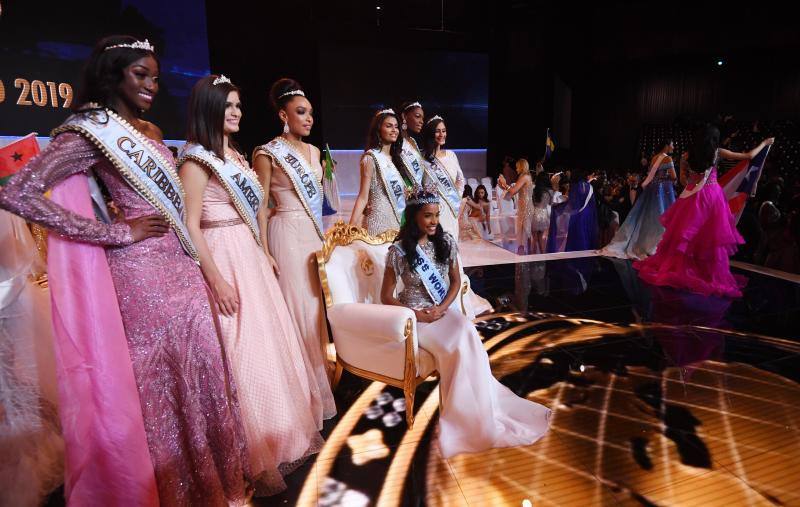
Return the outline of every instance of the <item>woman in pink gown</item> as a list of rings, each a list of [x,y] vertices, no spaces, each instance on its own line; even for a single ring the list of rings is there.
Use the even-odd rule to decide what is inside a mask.
[[[310,133],[313,122],[312,107],[296,81],[285,78],[274,83],[270,93],[273,105],[284,125],[284,134],[269,143],[254,149],[253,165],[261,180],[263,187],[277,206],[268,222],[267,240],[264,245],[278,266],[278,280],[290,314],[298,328],[315,384],[312,388],[319,395],[312,396],[312,408],[317,425],[321,429],[323,419],[328,419],[336,415],[336,408],[328,377],[328,365],[324,345],[328,340],[315,253],[322,248],[322,171],[319,149],[301,140]],[[305,177],[301,180],[292,179],[298,169]],[[298,193],[308,191],[311,200]],[[287,157],[293,161],[293,165],[286,162]]]
[[[240,130],[241,106],[238,88],[223,77],[213,75],[202,79],[195,85],[190,98],[188,142],[181,158],[180,175],[186,191],[187,223],[200,257],[202,269],[219,309],[221,333],[237,385],[243,422],[258,495],[272,495],[287,488],[282,477],[322,447],[322,442],[311,409],[311,397],[320,397],[310,370],[306,368],[305,350],[287,308],[274,271],[275,260],[266,256],[258,242],[267,239],[260,234],[267,229],[256,224],[253,230],[247,222],[251,215],[236,210],[249,205],[237,196],[235,205],[228,186],[224,186],[214,168],[215,156],[220,163],[224,160],[241,173],[239,179],[249,178],[248,184],[258,186],[258,178],[241,155],[233,148],[230,135]],[[263,190],[258,189],[258,223],[265,222]]]
[[[90,505],[153,505],[223,505],[244,503],[249,495],[249,464],[235,388],[220,342],[205,283],[195,261],[186,253],[178,236],[151,204],[138,193],[99,148],[83,134],[69,131],[58,134],[44,151],[10,180],[0,195],[0,207],[49,228],[79,248],[82,242],[104,246],[132,365],[152,467],[148,473],[155,476],[158,498],[149,497],[146,483],[141,490],[123,489],[126,479],[113,473],[131,466],[129,473],[144,473],[139,483],[145,483],[148,463],[126,462],[116,448],[95,447],[97,435],[89,431],[78,442],[68,439],[77,418],[96,419],[98,400],[114,405],[116,399],[100,399],[123,378],[124,370],[108,370],[108,364],[88,362],[86,356],[75,358],[84,362],[59,366],[60,393],[67,454],[67,494],[71,503]],[[129,124],[134,136],[169,165],[173,158],[155,126],[140,119],[137,111],[148,110],[158,89],[158,63],[152,51],[131,37],[114,35],[99,42],[88,63],[76,116],[105,118],[120,117]],[[89,198],[85,176],[93,173],[102,181],[125,220],[107,224],[86,215]],[[69,315],[53,312],[57,331],[72,320],[89,318],[79,310],[103,297],[91,278],[86,286],[68,286],[77,314]],[[96,427],[98,431],[109,431],[119,446],[136,446],[136,426],[143,423],[131,417],[112,428]],[[78,382],[94,379],[93,392],[82,399],[69,398],[64,382],[79,372],[85,372]],[[53,292],[64,291],[58,286],[79,275],[76,264],[66,267],[58,278],[50,268],[50,285]],[[78,214],[58,204],[82,191],[85,205]],[[93,481],[94,470],[118,482],[92,485],[88,492],[81,489],[82,481]],[[70,346],[98,355],[78,334]],[[68,248],[50,249],[50,267],[61,253],[69,253]],[[54,186],[53,201],[42,195]],[[60,354],[66,358],[70,352],[62,343]],[[62,185],[70,191],[66,197],[61,191]],[[97,371],[106,376],[94,380]]]
[[[774,143],[774,138],[767,139],[748,153],[739,153],[719,148],[719,131],[712,125],[696,131],[691,149],[681,157],[681,176],[687,188],[659,219],[666,229],[653,256],[633,264],[642,279],[651,284],[682,289],[708,296],[740,297],[743,284],[730,273],[729,258],[744,241],[736,228],[736,224],[723,191],[717,181],[717,164],[719,159],[740,160],[751,159],[765,146]]]

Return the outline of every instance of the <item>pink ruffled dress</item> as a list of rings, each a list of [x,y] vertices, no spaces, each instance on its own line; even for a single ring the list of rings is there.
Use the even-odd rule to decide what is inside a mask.
[[[742,297],[741,289],[747,281],[742,277],[734,277],[730,271],[729,258],[744,241],[736,229],[735,222],[722,189],[717,181],[717,173],[715,165],[701,189],[690,195],[680,198],[661,216],[660,221],[666,230],[653,256],[633,264],[643,280],[654,285],[667,286],[709,296]],[[694,178],[687,187],[688,193],[702,183],[703,173]]]

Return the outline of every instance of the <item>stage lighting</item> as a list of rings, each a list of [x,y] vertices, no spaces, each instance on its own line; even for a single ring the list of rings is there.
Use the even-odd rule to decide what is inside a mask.
[[[725,62],[721,59],[717,60],[717,66],[722,66],[724,63]]]

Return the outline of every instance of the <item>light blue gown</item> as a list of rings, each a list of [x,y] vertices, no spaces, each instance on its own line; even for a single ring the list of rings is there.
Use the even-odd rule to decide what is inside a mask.
[[[665,230],[660,221],[660,217],[676,200],[673,182],[668,176],[668,171],[674,168],[673,162],[669,161],[661,164],[656,171],[654,178],[636,201],[633,208],[609,245],[600,251],[600,255],[622,258],[643,259],[655,253],[658,244]]]

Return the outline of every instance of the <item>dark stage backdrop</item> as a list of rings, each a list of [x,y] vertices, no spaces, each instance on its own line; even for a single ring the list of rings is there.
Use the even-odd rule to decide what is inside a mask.
[[[407,100],[417,100],[423,104],[427,119],[438,113],[447,123],[450,145],[455,148],[486,148],[488,140],[489,57],[486,53],[375,48],[365,44],[360,46],[321,46],[320,51],[320,70],[323,114],[325,118],[324,137],[333,149],[363,149],[370,120],[376,111],[388,106],[398,111],[401,103]]]
[[[189,0],[89,0],[74,2],[12,0],[3,2],[3,11],[0,17],[0,135],[23,135],[33,131],[46,135],[69,115],[68,105],[78,88],[83,64],[97,40],[107,35],[126,34],[148,39],[154,44],[161,63],[161,87],[152,109],[145,117],[163,129],[166,138],[184,139],[186,107],[190,90],[196,80],[210,73],[204,2]]]

